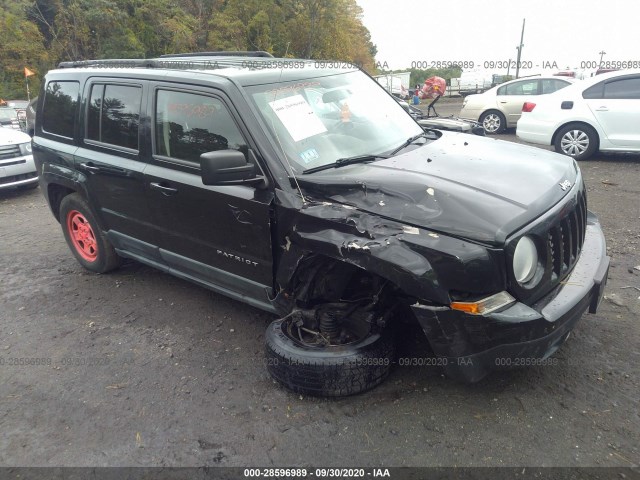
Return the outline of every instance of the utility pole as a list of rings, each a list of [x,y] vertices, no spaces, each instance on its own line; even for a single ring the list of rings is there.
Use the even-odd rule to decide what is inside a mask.
[[[600,56],[599,68],[602,68],[602,60],[603,56],[607,53],[603,50],[599,52]]]
[[[523,41],[525,26],[525,20],[527,19],[523,19],[523,24],[522,28],[520,44],[516,47],[518,52],[517,56],[516,73],[515,78],[517,79],[519,76],[519,72],[520,64],[522,49],[524,46]]]

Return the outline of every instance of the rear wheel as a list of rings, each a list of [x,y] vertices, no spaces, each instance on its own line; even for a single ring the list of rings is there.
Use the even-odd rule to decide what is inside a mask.
[[[570,156],[577,160],[585,160],[594,154],[598,147],[599,140],[597,132],[590,126],[582,124],[569,124],[558,131],[554,141],[554,145],[556,152]]]
[[[483,127],[486,133],[491,134],[497,134],[501,133],[505,130],[506,126],[506,120],[503,114],[497,111],[488,111],[482,114],[479,120]]]
[[[64,197],[60,206],[60,220],[65,239],[76,259],[87,269],[96,273],[105,273],[120,266],[121,260],[110,243],[99,228],[95,219],[86,201],[79,194],[75,193]]]

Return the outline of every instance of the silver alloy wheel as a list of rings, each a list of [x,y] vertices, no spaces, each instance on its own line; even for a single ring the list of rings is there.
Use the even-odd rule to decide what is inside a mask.
[[[582,154],[589,148],[589,136],[582,130],[575,129],[566,132],[562,137],[561,142],[561,150],[567,155],[574,157]]]
[[[483,126],[486,132],[491,133],[495,133],[500,129],[501,125],[501,119],[499,115],[495,113],[491,113],[486,115],[483,121]]]

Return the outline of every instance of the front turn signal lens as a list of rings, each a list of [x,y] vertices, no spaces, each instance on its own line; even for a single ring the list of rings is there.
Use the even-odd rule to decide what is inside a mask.
[[[482,315],[487,314],[509,305],[515,302],[515,298],[505,291],[501,292],[475,302],[453,302],[449,305],[451,309],[458,310],[473,315]]]

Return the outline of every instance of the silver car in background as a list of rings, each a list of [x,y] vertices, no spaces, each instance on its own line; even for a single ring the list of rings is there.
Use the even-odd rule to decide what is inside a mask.
[[[541,96],[554,92],[570,85],[575,81],[571,78],[554,76],[537,76],[513,80],[494,87],[481,94],[470,95],[465,98],[460,115],[461,117],[481,122],[487,134],[495,134],[503,132],[507,128],[515,127],[521,115],[524,102],[534,102]]]
[[[6,128],[0,128],[0,191],[6,189],[16,187],[25,189],[36,188],[38,185],[38,178],[36,169],[33,158],[31,144],[31,137],[25,133],[18,130]]]

